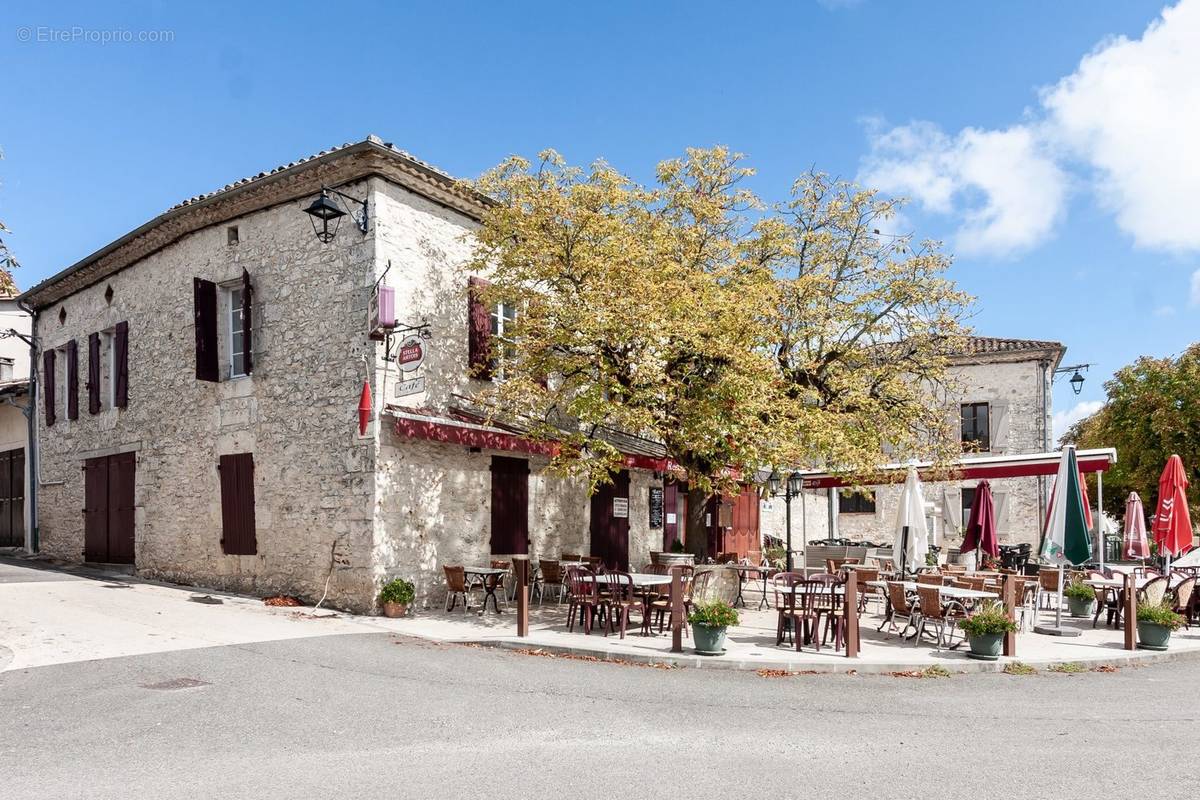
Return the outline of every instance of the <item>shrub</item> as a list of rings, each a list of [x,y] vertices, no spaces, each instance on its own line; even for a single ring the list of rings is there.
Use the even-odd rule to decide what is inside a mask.
[[[1065,597],[1073,599],[1091,601],[1095,599],[1095,591],[1093,587],[1082,581],[1077,579],[1072,581],[1063,591]]]
[[[984,606],[980,610],[963,620],[960,624],[960,628],[970,636],[981,636],[1016,632],[1017,628],[1015,622],[1009,619],[1003,607],[994,602]]]
[[[683,543],[680,539],[676,538],[672,543],[670,547],[670,552],[675,553],[682,553],[685,551]]]
[[[764,552],[764,556],[768,563],[773,566],[781,568],[785,566],[786,562],[786,549],[782,546],[774,546],[765,548]]]
[[[696,603],[688,617],[689,623],[713,627],[729,627],[738,625],[740,620],[737,611],[723,601],[718,600],[710,603]]]
[[[384,603],[395,603],[403,605],[411,604],[416,594],[412,583],[403,579],[398,578],[390,581],[383,586],[379,595],[379,602]]]
[[[1185,621],[1183,616],[1174,612],[1170,606],[1165,603],[1159,604],[1141,605],[1137,606],[1137,621],[1159,625],[1173,631],[1182,626]]]

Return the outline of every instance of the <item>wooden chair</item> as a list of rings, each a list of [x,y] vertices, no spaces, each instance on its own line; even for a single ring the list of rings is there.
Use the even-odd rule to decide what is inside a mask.
[[[1053,609],[1050,601],[1051,597],[1057,598],[1059,585],[1059,572],[1057,568],[1050,569],[1042,568],[1038,573],[1037,608]],[[1063,580],[1064,589],[1067,583],[1064,575]]]
[[[889,631],[897,634],[903,637],[905,633],[910,627],[917,628],[920,622],[920,610],[911,603],[903,582],[890,580],[887,584],[888,608],[885,618],[878,630],[882,631],[885,625],[889,626]],[[905,622],[904,628],[898,628],[896,624],[897,618],[903,618]]]
[[[566,587],[563,572],[559,561],[553,560],[539,559],[538,564],[539,575],[535,587],[538,597],[539,606],[541,605],[547,588],[552,586],[557,588],[557,602],[561,603]]]
[[[456,605],[458,599],[461,595],[464,613],[469,609],[469,587],[465,575],[464,567],[460,565],[444,565],[443,567],[446,583],[445,611],[451,611]]]
[[[883,599],[883,594],[873,587],[867,585],[879,579],[879,570],[875,568],[857,566],[850,571],[854,578],[859,599],[858,605],[859,611],[865,611],[868,599]]]
[[[663,587],[663,591],[659,593],[649,601],[648,608],[658,626],[658,632],[662,633],[667,621],[673,625],[671,599],[669,587]],[[684,623],[693,606],[693,593],[695,574],[695,569],[693,565],[681,565],[681,586]],[[665,569],[664,574],[670,574],[670,565],[656,565]],[[685,636],[690,634],[688,625],[683,623],[682,627]],[[700,577],[707,583],[707,572],[703,572]]]
[[[943,575],[938,573],[920,573],[915,576],[918,585],[933,586],[941,586],[945,584],[945,579]]]
[[[943,603],[940,594],[940,588],[927,586],[918,586],[918,593],[921,618],[915,639],[919,641],[927,625],[932,623],[936,626],[937,650],[941,650],[944,643],[949,650],[954,648],[953,638],[957,623],[966,617],[965,607],[953,600]],[[949,638],[945,637],[947,624],[949,628]]]

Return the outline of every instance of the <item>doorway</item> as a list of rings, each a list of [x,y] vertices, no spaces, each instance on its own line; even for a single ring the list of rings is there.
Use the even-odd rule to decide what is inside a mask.
[[[23,547],[25,543],[24,502],[25,472],[25,452],[23,448],[0,452],[0,547]]]
[[[599,487],[591,499],[591,554],[600,558],[605,567],[628,571],[629,565],[629,491],[630,477],[628,471],[623,470],[613,476],[612,482]]]
[[[134,498],[136,459],[134,453],[129,452],[85,460],[84,561],[99,563],[134,564]]]

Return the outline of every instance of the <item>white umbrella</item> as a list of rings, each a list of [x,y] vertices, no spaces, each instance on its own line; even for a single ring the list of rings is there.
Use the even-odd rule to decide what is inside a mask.
[[[900,565],[906,565],[909,571],[924,566],[928,547],[929,537],[926,521],[925,503],[922,488],[915,468],[910,466],[900,499],[895,528],[895,542],[899,544],[901,552]]]

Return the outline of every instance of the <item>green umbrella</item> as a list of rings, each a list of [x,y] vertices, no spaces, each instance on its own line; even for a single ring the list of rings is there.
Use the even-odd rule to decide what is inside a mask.
[[[1042,547],[1040,553],[1041,559],[1059,567],[1059,600],[1055,626],[1051,628],[1039,626],[1037,632],[1055,635],[1078,635],[1078,631],[1064,631],[1061,626],[1062,584],[1063,580],[1062,569],[1065,564],[1078,565],[1086,562],[1092,558],[1092,540],[1089,530],[1075,448],[1069,445],[1064,448],[1045,523]]]

